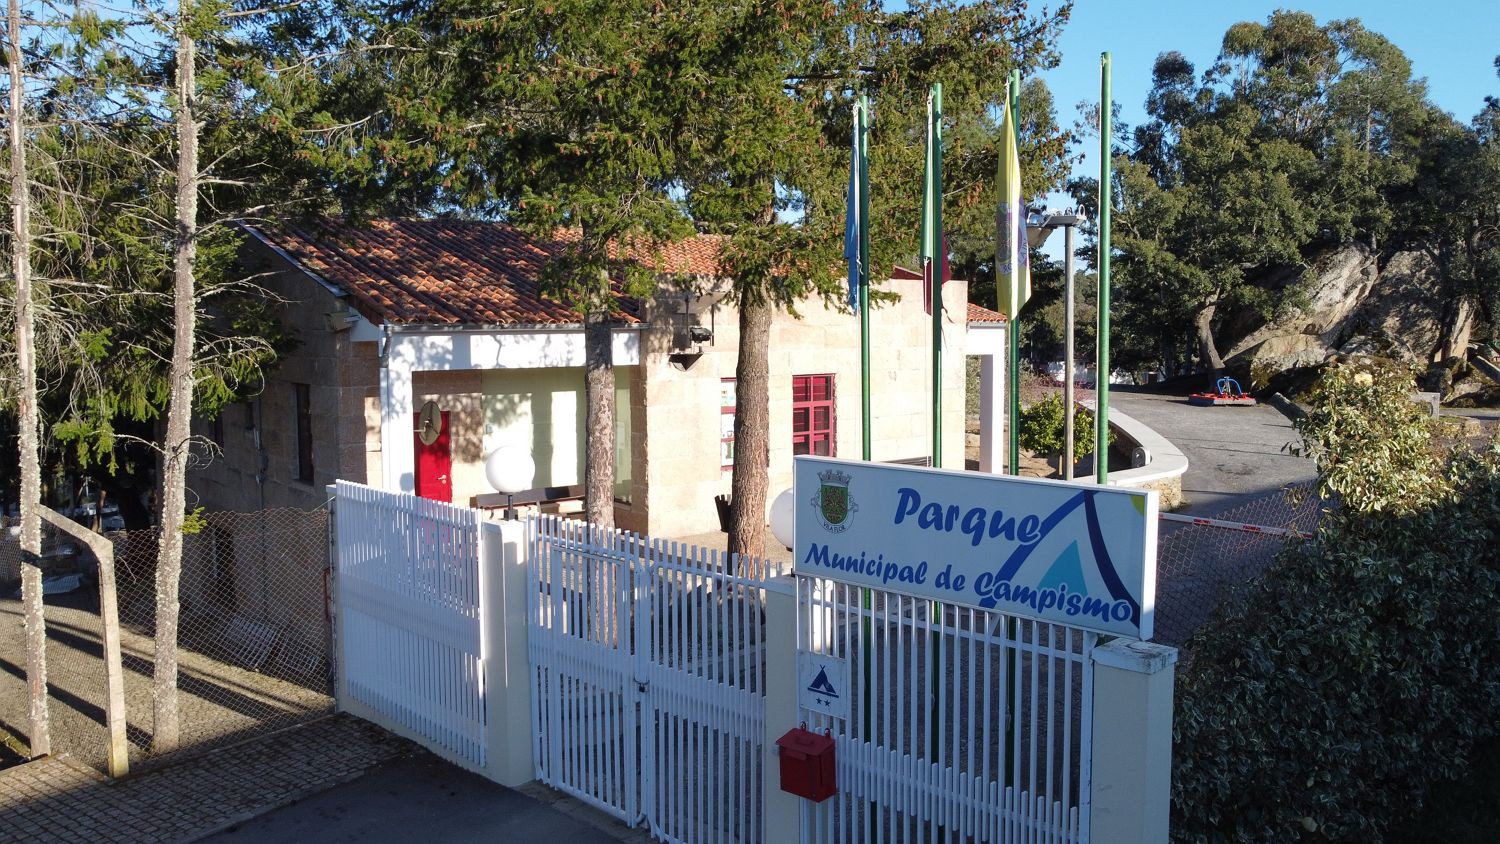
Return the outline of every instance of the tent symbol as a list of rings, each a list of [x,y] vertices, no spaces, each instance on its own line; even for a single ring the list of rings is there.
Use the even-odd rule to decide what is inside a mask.
[[[810,691],[816,694],[835,698],[840,695],[829,680],[826,673],[826,669],[820,668],[818,674],[807,688]]]

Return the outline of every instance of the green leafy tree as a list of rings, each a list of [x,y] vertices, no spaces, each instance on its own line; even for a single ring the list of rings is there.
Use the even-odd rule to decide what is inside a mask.
[[[655,285],[656,271],[627,257],[693,233],[674,190],[678,179],[677,146],[685,114],[699,82],[695,12],[690,4],[566,2],[514,8],[498,14],[490,4],[468,0],[441,0],[395,8],[404,28],[420,35],[424,62],[406,68],[429,83],[420,93],[392,90],[393,105],[407,126],[424,127],[431,137],[423,149],[441,175],[440,194],[470,212],[503,213],[541,238],[552,240],[560,228],[578,233],[560,241],[558,257],[545,268],[544,288],[576,308],[584,323],[586,420],[585,514],[596,526],[613,526],[614,468],[614,373],[609,342],[618,293],[648,294]]]
[[[1220,55],[1195,87],[1193,66],[1177,51],[1158,56],[1146,105],[1150,119],[1134,130],[1131,151],[1118,153],[1114,239],[1123,337],[1138,343],[1150,337],[1163,360],[1184,357],[1177,349],[1188,340],[1200,365],[1217,372],[1224,366],[1218,334],[1228,318],[1249,313],[1262,321],[1297,310],[1304,303],[1303,282],[1312,258],[1331,247],[1360,241],[1375,249],[1393,229],[1397,199],[1415,177],[1417,152],[1434,112],[1403,53],[1387,39],[1350,19],[1320,25],[1307,13],[1277,11],[1264,22],[1240,22],[1226,31]]]
[[[1479,320],[1493,329],[1500,306],[1500,99],[1492,96],[1468,127],[1448,118],[1436,119],[1424,143],[1414,184],[1401,207],[1400,223],[1404,244],[1422,250],[1436,268],[1440,281],[1442,335],[1432,355],[1434,362],[1466,354],[1471,333]],[[1500,56],[1495,63],[1500,72]]]

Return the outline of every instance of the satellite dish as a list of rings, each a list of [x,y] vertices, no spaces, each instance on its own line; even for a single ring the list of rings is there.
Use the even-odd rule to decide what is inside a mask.
[[[425,445],[431,445],[437,440],[441,433],[442,425],[441,411],[434,401],[428,400],[422,407],[419,414],[419,422],[417,431],[420,441]]]

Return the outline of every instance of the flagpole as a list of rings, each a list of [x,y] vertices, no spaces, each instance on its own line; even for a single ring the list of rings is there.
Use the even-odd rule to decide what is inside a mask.
[[[930,94],[931,100],[929,123],[929,156],[932,161],[932,183],[926,187],[932,194],[932,227],[931,236],[932,250],[929,267],[931,298],[932,327],[932,466],[939,469],[942,465],[942,412],[941,373],[942,292],[945,245],[943,235],[941,207],[942,201],[942,150],[941,145],[942,83],[933,83]],[[931,150],[936,145],[936,155]]]
[[[868,146],[868,96],[860,95],[855,113],[858,162],[856,166],[856,177],[858,181],[858,246],[859,264],[858,295],[861,339],[862,457],[866,462],[872,459],[872,438],[870,368],[869,263],[870,249],[869,245]]]
[[[1108,439],[1110,296],[1111,157],[1112,146],[1111,55],[1108,51],[1101,53],[1101,93],[1100,114],[1101,136],[1100,157],[1099,252],[1098,265],[1099,269],[1096,386],[1097,394],[1095,447],[1096,483],[1101,486],[1107,485],[1108,476]]]
[[[1008,445],[1009,449],[1007,470],[1010,475],[1020,475],[1019,423],[1021,406],[1020,395],[1020,352],[1019,305],[1010,317],[1006,327],[1008,340],[1008,376],[1009,396],[1007,420]],[[1020,73],[1018,69],[1012,71],[1009,84],[1009,114],[1007,118],[1019,146],[1019,105]],[[1018,252],[1030,248],[1023,236],[1016,247]],[[1015,272],[1019,274],[1020,257],[1018,253]],[[1025,216],[1024,196],[1019,212]],[[1024,236],[1025,228],[1022,224],[1017,227]]]
[[[869,102],[867,95],[860,95],[854,114],[857,163],[854,171],[858,189],[857,211],[858,215],[857,252],[859,259],[858,298],[860,311],[863,456],[864,461],[872,460],[872,423],[871,418],[869,294],[870,278],[868,145],[868,124]],[[865,614],[862,625],[861,660],[863,667],[863,738],[868,742],[873,734],[872,662],[868,657],[871,651],[872,631],[872,591],[867,588],[861,590]],[[877,809],[872,801],[869,809],[871,824],[875,821]]]

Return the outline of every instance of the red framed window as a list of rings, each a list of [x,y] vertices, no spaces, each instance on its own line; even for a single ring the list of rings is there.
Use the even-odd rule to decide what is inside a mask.
[[[831,457],[836,456],[835,433],[835,401],[834,376],[830,374],[793,376],[793,454],[808,454]]]

